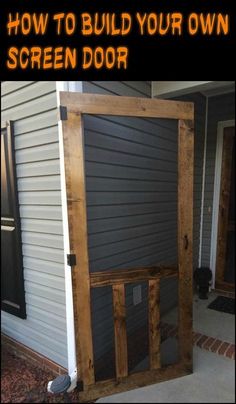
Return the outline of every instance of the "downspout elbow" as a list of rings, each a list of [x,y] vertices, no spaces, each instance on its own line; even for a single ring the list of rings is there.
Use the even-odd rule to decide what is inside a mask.
[[[68,393],[72,392],[76,387],[77,385],[77,369],[75,369],[70,375],[66,374],[62,375],[60,375],[53,380],[48,382],[47,389],[48,392],[53,394]]]

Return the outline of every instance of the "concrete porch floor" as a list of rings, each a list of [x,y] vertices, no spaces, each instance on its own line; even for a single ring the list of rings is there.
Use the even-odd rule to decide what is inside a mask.
[[[167,402],[171,403],[175,402],[192,403],[200,402],[205,403],[223,403],[235,403],[235,362],[231,359],[205,350],[195,346],[193,350],[193,374],[188,376],[157,384],[102,398],[96,401],[98,403],[112,403],[131,402],[142,403],[146,402],[159,403]],[[212,291],[209,295],[208,300],[200,300],[197,295],[194,296],[193,313],[193,327],[194,331],[212,337],[235,344],[235,315],[224,313],[208,309],[207,307],[218,295]],[[177,324],[177,307],[162,317],[163,322],[171,324]]]
[[[203,334],[229,342],[235,344],[235,317],[234,315],[212,310],[207,307],[219,294],[213,291],[208,294],[208,300],[203,300],[199,299],[197,295],[194,295],[193,300],[193,330]],[[163,322],[173,324],[177,324],[178,309],[175,308],[163,316]]]

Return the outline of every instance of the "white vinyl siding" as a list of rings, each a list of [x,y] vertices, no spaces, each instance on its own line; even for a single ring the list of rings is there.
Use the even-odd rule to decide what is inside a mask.
[[[22,234],[22,242],[27,319],[23,320],[2,311],[2,332],[61,365],[67,367],[66,313],[65,308],[65,289],[63,255],[63,239],[60,178],[56,88],[56,81],[46,82],[3,82],[1,86],[2,92],[2,122],[12,120],[14,124],[16,168],[19,196],[20,213]]]

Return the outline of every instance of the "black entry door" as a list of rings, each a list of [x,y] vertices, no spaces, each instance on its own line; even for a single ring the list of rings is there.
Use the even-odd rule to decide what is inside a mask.
[[[232,160],[231,175],[230,194],[228,224],[226,255],[226,264],[224,276],[224,280],[229,283],[235,283],[235,138],[234,136],[233,151]]]
[[[7,123],[6,128],[1,130],[1,309],[22,318],[26,318],[23,274],[22,250],[21,245],[21,236],[16,178],[14,147],[13,127],[12,123]]]

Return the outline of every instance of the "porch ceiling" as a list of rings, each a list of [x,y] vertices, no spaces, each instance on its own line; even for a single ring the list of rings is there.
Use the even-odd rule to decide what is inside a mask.
[[[157,98],[161,97],[162,98],[166,98],[173,97],[190,93],[195,92],[200,92],[206,96],[213,96],[227,93],[235,91],[235,81],[152,81],[152,97]]]

